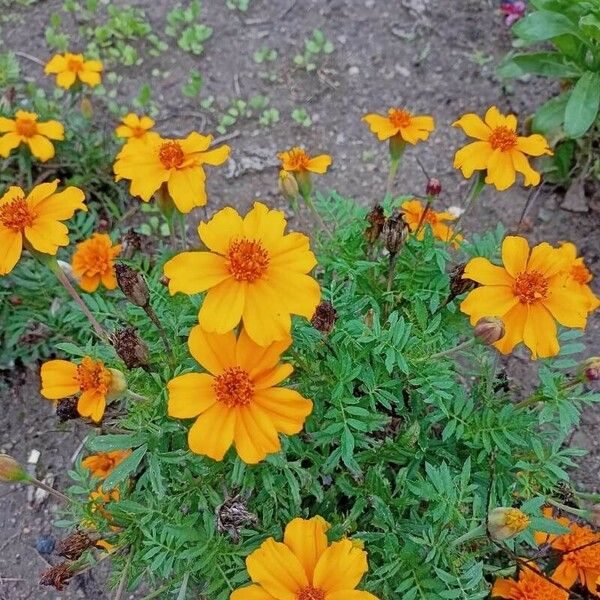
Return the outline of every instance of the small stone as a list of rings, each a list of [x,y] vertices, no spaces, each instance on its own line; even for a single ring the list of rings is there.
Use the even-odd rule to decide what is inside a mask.
[[[359,75],[360,71],[359,67],[358,67],[354,65],[348,69],[348,74],[351,76],[355,76]]]
[[[40,554],[44,555],[51,554],[55,547],[55,540],[51,536],[47,535],[43,535],[38,538],[36,542],[36,549]]]

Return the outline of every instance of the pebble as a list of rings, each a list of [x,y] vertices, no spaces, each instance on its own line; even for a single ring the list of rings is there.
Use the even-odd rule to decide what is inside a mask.
[[[360,72],[360,70],[357,66],[353,65],[348,70],[348,74],[352,76],[357,76]]]
[[[55,545],[55,540],[51,536],[47,535],[43,535],[38,538],[36,544],[36,548],[39,553],[43,555],[46,554],[50,554],[53,552]]]

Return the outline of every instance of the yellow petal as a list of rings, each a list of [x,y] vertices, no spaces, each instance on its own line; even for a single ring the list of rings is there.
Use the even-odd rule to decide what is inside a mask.
[[[287,435],[292,435],[296,434],[302,430],[306,418],[311,414],[313,407],[313,403],[309,400],[301,396],[297,391],[287,388],[267,388],[269,389],[256,390],[253,401],[264,410],[268,412],[270,420],[278,431]]]
[[[533,304],[529,306],[529,311],[523,334],[523,340],[525,344],[531,351],[532,359],[543,358],[554,356],[558,353],[560,348],[558,343],[556,325],[554,320],[550,313],[540,304]]]
[[[302,565],[306,574],[308,580],[312,582],[314,570],[319,559],[328,546],[328,541],[326,532],[329,528],[328,524],[321,516],[317,516],[310,519],[295,518],[286,526],[284,536],[284,543],[294,554]]]
[[[277,600],[262,588],[256,585],[250,585],[236,590],[231,593],[229,600]]]
[[[463,301],[460,306],[461,311],[471,317],[470,321],[473,326],[483,317],[503,317],[518,301],[513,292],[511,287],[496,285],[491,286],[483,286],[471,291]]]
[[[512,160],[512,153],[509,151],[506,152],[499,149],[495,149],[489,158],[487,169],[487,175],[485,181],[488,184],[493,184],[499,192],[507,189],[515,183],[516,175]]]
[[[188,444],[191,451],[198,454],[207,456],[217,461],[221,461],[233,442],[234,431],[237,412],[220,402],[216,402],[199,417],[190,429],[188,436]]]
[[[462,171],[464,178],[470,178],[475,170],[483,170],[487,168],[489,160],[492,155],[492,149],[488,142],[481,141],[470,143],[458,150],[455,154],[453,164],[454,168],[458,168]]]
[[[539,184],[541,178],[540,174],[531,167],[529,162],[523,153],[514,149],[510,152],[514,170],[524,175],[524,186],[535,186]]]
[[[327,594],[354,589],[368,570],[367,557],[366,552],[354,546],[350,540],[344,539],[329,546],[321,556],[315,568],[313,586],[322,590]]]
[[[44,70],[44,74],[54,74],[59,73],[67,69],[67,61],[63,55],[57,54],[50,59],[46,64]]]
[[[505,118],[500,112],[496,106],[491,106],[486,112],[484,119],[486,125],[492,129],[492,130],[499,127],[505,126]]]
[[[45,137],[39,134],[31,137],[26,140],[32,154],[36,158],[42,162],[45,162],[55,156],[55,150],[52,142]]]
[[[337,592],[331,593],[327,595],[327,600],[379,600],[377,597],[370,593],[365,591],[353,590],[344,590]]]
[[[265,411],[252,403],[238,408],[234,436],[234,441],[237,453],[246,464],[256,464],[264,459],[266,455],[279,451],[280,447],[280,441],[276,430]]]
[[[14,119],[10,119],[5,117],[0,117],[0,133],[15,132],[16,130],[16,123]]]
[[[309,160],[307,166],[307,170],[319,174],[324,174],[332,163],[332,158],[328,155],[318,155]]]
[[[205,188],[205,173],[201,167],[189,167],[182,169],[176,169],[172,171],[168,180],[168,192],[180,213],[188,214],[195,206],[205,206],[207,199]]]
[[[271,344],[267,346],[260,346],[254,342],[243,328],[242,328],[237,341],[235,362],[247,371],[251,379],[256,382],[261,378],[263,374],[269,374],[279,365],[281,354],[292,344],[292,339],[289,337],[285,339]]]
[[[294,232],[283,236],[276,244],[270,254],[270,266],[303,273],[307,273],[316,266],[317,262],[314,254],[310,251],[309,244],[309,239],[306,235]]]
[[[241,320],[245,305],[248,285],[246,282],[238,282],[230,278],[211,288],[206,295],[199,313],[199,321],[205,331],[220,333],[225,333],[236,327]]]
[[[542,242],[534,247],[531,251],[527,266],[527,271],[536,271],[549,278],[556,275],[568,267],[567,256],[560,250],[551,246],[546,242]]]
[[[287,270],[283,268],[271,268],[269,271],[269,283],[274,292],[279,296],[287,311],[294,314],[303,316],[308,319],[312,318],[319,303],[321,295],[320,287],[317,281],[311,277],[307,275]]]
[[[17,263],[22,253],[22,236],[21,232],[6,228],[4,225],[0,224],[0,276],[5,275],[11,272]]]
[[[435,121],[433,117],[428,115],[424,115],[420,116],[415,116],[411,117],[411,125],[419,130],[423,130],[427,132],[432,132],[435,128]]]
[[[55,186],[56,181],[50,184],[43,184],[35,187],[28,197],[28,202],[33,206],[40,219],[49,220],[58,220],[63,221],[71,218],[77,210],[88,211],[85,202],[85,195],[83,191],[76,187],[68,187],[61,192],[57,193],[52,193],[48,196],[44,196],[50,188],[45,186]],[[43,188],[38,191],[38,188]]]
[[[10,132],[0,137],[0,156],[4,157],[8,157],[11,151],[17,147],[18,147],[22,140],[21,136],[18,133]]]
[[[429,135],[429,131],[417,128],[412,122],[410,126],[400,128],[400,134],[403,139],[410,144],[414,145],[421,141],[428,139]]]
[[[82,416],[91,418],[95,422],[97,423],[101,421],[106,407],[106,397],[103,395],[95,391],[84,391],[81,395],[78,401],[77,406],[78,413]]]
[[[384,141],[397,134],[399,130],[399,127],[393,125],[388,118],[377,114],[368,114],[361,119],[368,124],[372,133],[376,134],[380,141]]]
[[[249,239],[257,239],[269,252],[269,254],[276,252],[283,235],[286,225],[286,221],[284,213],[279,210],[270,210],[267,206],[260,202],[255,202],[253,207],[244,218],[243,223],[243,235]]]
[[[209,147],[213,138],[211,135],[206,136],[194,131],[185,138],[178,141],[185,154],[192,154],[206,151]]]
[[[44,200],[55,194],[57,187],[60,182],[58,178],[52,181],[36,185],[27,196],[27,202],[30,207],[36,207]],[[24,197],[24,193],[21,190],[20,197]],[[34,211],[39,214],[39,210]]]
[[[212,150],[206,151],[201,153],[199,157],[203,164],[207,164],[213,166],[218,166],[222,164],[229,158],[230,154],[230,147],[226,145],[223,145]]]
[[[171,294],[182,292],[186,294],[196,294],[213,287],[231,277],[224,258],[209,252],[182,252],[165,263],[164,268],[165,275],[169,280],[169,290]]]
[[[77,72],[77,75],[81,82],[85,83],[91,87],[95,87],[101,83],[101,76],[99,72],[84,70]]]
[[[68,230],[67,226],[58,221],[46,219],[40,217],[34,221],[31,227],[25,227],[24,232],[25,238],[37,251],[54,255],[58,251],[58,247],[69,245]]]
[[[43,397],[50,399],[61,399],[75,394],[79,392],[80,388],[77,378],[77,366],[69,361],[61,360],[52,360],[44,363],[41,368],[40,373],[42,387],[40,392]]]
[[[507,272],[514,278],[526,270],[529,257],[529,244],[525,238],[518,236],[508,236],[504,238],[502,245],[502,258],[503,264]]]
[[[57,140],[64,140],[64,126],[60,122],[53,120],[37,124],[37,129],[40,134],[50,139]]]
[[[208,222],[201,222],[198,228],[199,237],[208,248],[213,251],[223,255],[227,253],[231,240],[235,239],[243,235],[243,223],[242,219],[235,209],[227,207],[217,212]]]
[[[103,65],[101,61],[97,60],[88,60],[83,63],[83,67],[85,71],[100,72],[104,71],[103,70]]]
[[[69,89],[75,82],[76,78],[76,74],[74,72],[66,70],[68,71],[62,71],[57,74],[56,80],[56,84],[60,87],[65,89]]]
[[[293,366],[286,363],[277,366],[270,370],[262,372],[254,378],[254,385],[256,390],[269,388],[279,384],[280,383],[290,376],[293,371]]]
[[[478,283],[486,285],[500,285],[511,286],[514,284],[514,280],[504,268],[492,264],[488,259],[481,257],[477,257],[469,261],[466,265],[463,278],[472,280]]]
[[[219,375],[226,369],[237,365],[236,352],[236,340],[233,330],[223,334],[209,333],[203,330],[200,325],[196,325],[191,329],[188,340],[188,346],[193,357],[202,367],[214,375]]]
[[[461,128],[467,136],[481,140],[486,141],[489,137],[491,133],[490,129],[478,115],[474,113],[467,113],[452,124],[452,126]]]
[[[285,544],[276,542],[273,538],[269,538],[256,550],[249,555],[246,560],[247,569],[252,581],[262,586],[266,591],[274,596],[279,600],[297,600],[297,592],[301,589],[308,587],[309,583],[303,568],[299,561]]]
[[[516,149],[524,153],[533,156],[540,156],[544,154],[552,155],[552,152],[548,146],[547,140],[541,135],[537,134],[535,134],[525,137],[517,136],[517,142]]]
[[[205,373],[189,373],[176,377],[167,383],[168,397],[168,415],[175,418],[184,419],[193,418],[204,412],[216,402],[216,397],[213,386],[214,382],[214,378],[210,375]]]
[[[504,354],[510,354],[517,344],[523,341],[523,336],[525,325],[528,315],[528,306],[519,302],[509,311],[502,317],[505,328],[505,336],[493,345]]]
[[[579,328],[584,329],[587,322],[588,304],[586,300],[586,296],[575,292],[575,290],[557,285],[549,287],[548,297],[542,302],[545,307],[560,324],[566,327]]]

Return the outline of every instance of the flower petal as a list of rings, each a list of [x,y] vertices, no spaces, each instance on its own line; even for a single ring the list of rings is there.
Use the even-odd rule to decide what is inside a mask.
[[[45,122],[39,123],[37,125],[37,130],[41,135],[54,140],[64,140],[64,126],[59,122],[55,120]]]
[[[527,266],[527,271],[536,271],[548,278],[555,276],[568,267],[568,258],[566,254],[559,249],[555,248],[546,242],[542,242],[534,247],[531,251]]]
[[[253,207],[244,218],[243,223],[243,234],[246,238],[260,240],[260,242],[270,254],[275,250],[276,251],[282,238],[286,225],[286,220],[283,211],[277,210],[270,210],[267,206],[260,202],[255,202]]]
[[[234,437],[234,441],[237,453],[246,464],[256,464],[264,459],[267,455],[280,450],[280,441],[276,430],[267,413],[252,403],[238,408]]]
[[[482,141],[477,141],[466,145],[456,152],[454,158],[453,167],[461,170],[465,178],[470,178],[475,170],[482,170],[486,169],[490,158],[492,154],[492,149],[489,143]]]
[[[236,411],[219,402],[215,402],[208,410],[198,417],[188,433],[188,444],[191,451],[198,454],[207,456],[217,461],[221,461],[233,442],[236,417]]]
[[[544,154],[552,155],[552,151],[549,149],[547,141],[542,135],[536,134],[525,137],[517,136],[517,142],[516,149],[524,153],[533,156],[540,156]]]
[[[204,206],[207,201],[207,197],[205,187],[205,174],[202,168],[198,166],[179,169],[174,169],[170,174],[167,185],[169,194],[180,213],[188,214],[195,206]]]
[[[56,189],[55,182],[48,184],[44,184],[35,187],[29,195],[27,200],[29,205],[35,207],[35,211],[41,219],[63,221],[71,218],[77,210],[88,211],[85,202],[85,193],[80,189],[72,186],[65,188],[62,192],[46,195],[52,188]]]
[[[530,251],[528,242],[525,238],[518,236],[506,236],[503,241],[502,246],[502,261],[507,272],[514,278],[526,270]]]
[[[103,70],[103,65],[101,61],[97,60],[86,60],[83,64],[83,68],[87,71],[98,72],[102,72]]]
[[[463,278],[472,280],[483,285],[496,285],[511,286],[514,284],[514,280],[503,267],[496,266],[487,259],[482,257],[477,257],[469,261],[465,268]]]
[[[269,283],[271,287],[281,299],[287,311],[294,314],[303,316],[308,319],[312,318],[319,303],[321,295],[320,287],[317,281],[310,276],[298,273],[281,268],[271,268],[269,271]]]
[[[244,282],[238,282],[232,278],[230,278],[209,289],[199,312],[199,320],[204,330],[223,334],[237,326],[241,319],[247,302],[248,291],[251,286]]]
[[[222,145],[214,149],[204,152],[202,152],[199,157],[202,164],[207,164],[213,166],[218,166],[222,164],[229,158],[230,154],[230,147],[226,145]]]
[[[286,235],[281,238],[274,247],[271,253],[270,262],[270,266],[275,267],[280,267],[292,271],[298,271],[302,273],[307,273],[315,267],[317,263],[315,256],[311,250],[309,244],[309,239],[306,235],[295,232]]]
[[[63,71],[58,73],[56,79],[56,84],[60,87],[65,88],[63,89],[68,89],[75,83],[76,79],[76,73],[66,70],[68,71]]]
[[[227,207],[217,212],[208,222],[200,222],[198,229],[198,234],[203,243],[212,251],[223,255],[227,254],[229,247],[231,241],[243,236],[243,220],[236,210],[230,207]]]
[[[353,590],[344,590],[337,592],[331,593],[327,595],[326,600],[379,600],[377,597],[370,593],[365,591]]]
[[[384,141],[397,134],[399,130],[399,127],[395,126],[391,123],[390,119],[384,116],[376,114],[368,114],[361,119],[368,124],[372,133],[376,134],[380,141]]]
[[[268,412],[272,423],[278,431],[287,435],[294,435],[301,431],[304,425],[306,418],[311,414],[313,407],[313,403],[309,400],[301,396],[297,391],[287,388],[267,388],[269,389],[256,390],[253,401],[263,409]]]
[[[202,292],[219,284],[231,277],[223,257],[209,252],[182,252],[165,263],[164,268],[165,275],[169,280],[169,291],[172,295],[179,292],[190,295]]]
[[[257,585],[250,585],[236,590],[231,593],[229,600],[278,600],[272,596],[261,587]]]
[[[354,546],[350,540],[345,539],[334,543],[326,549],[319,559],[314,572],[313,586],[329,593],[351,590],[356,587],[368,569],[366,552]]]
[[[84,83],[91,87],[95,87],[101,83],[101,76],[99,72],[88,70],[82,70],[77,73],[78,78]]]
[[[168,415],[175,418],[184,419],[193,418],[204,412],[209,408],[217,401],[213,386],[214,382],[214,378],[210,375],[205,373],[188,373],[174,378],[167,383],[168,397]]]
[[[51,360],[42,364],[40,372],[41,382],[41,395],[49,399],[61,399],[76,394],[81,390],[77,378],[77,366],[69,361],[63,360]]]
[[[493,586],[491,593],[492,597],[499,597],[511,600],[515,597],[515,593],[520,595],[521,591],[516,581],[509,579],[496,579]]]
[[[484,119],[486,125],[492,129],[500,127],[505,126],[505,118],[500,112],[496,106],[491,106],[486,112]]]
[[[542,302],[544,306],[561,325],[567,327],[584,329],[587,322],[588,306],[586,296],[581,294],[577,294],[574,290],[558,285],[551,285],[549,289],[548,297]]]
[[[483,317],[502,317],[520,301],[514,294],[511,287],[498,285],[491,285],[477,288],[469,293],[465,299],[461,302],[460,307],[461,311],[471,317],[470,321],[473,326]]]
[[[55,255],[59,247],[63,247],[69,245],[68,230],[66,225],[59,221],[42,218],[37,218],[33,223],[31,227],[25,227],[24,231],[24,235],[28,242],[37,250],[44,253]]]
[[[531,166],[528,160],[523,153],[518,150],[513,149],[511,152],[511,157],[514,169],[524,175],[524,186],[537,186],[540,182],[541,178],[540,173],[534,170]]]
[[[560,349],[557,338],[557,331],[556,324],[550,313],[540,304],[530,304],[529,310],[523,334],[523,340],[525,344],[531,351],[532,359],[545,358],[557,355]]]
[[[452,124],[452,126],[461,128],[467,136],[481,140],[486,141],[489,137],[491,133],[490,129],[478,115],[474,113],[467,113]]]
[[[10,119],[5,117],[0,117],[0,133],[16,132],[16,122],[14,119]]]
[[[188,346],[193,357],[202,367],[214,375],[218,375],[228,368],[237,365],[236,354],[236,341],[234,331],[229,331],[223,334],[209,333],[204,330],[201,325],[196,325],[191,329],[188,340]]]
[[[278,366],[268,371],[263,372],[258,376],[254,380],[255,389],[263,389],[270,388],[280,383],[290,376],[293,371],[293,365],[285,363]]]
[[[318,155],[310,159],[307,165],[307,170],[318,174],[324,174],[332,163],[332,158],[328,155],[324,154],[322,155]]]
[[[101,421],[106,407],[106,397],[95,390],[88,391],[84,391],[79,398],[77,405],[78,412],[81,416],[90,418],[97,423]]]
[[[256,384],[263,374],[269,374],[279,365],[281,354],[291,345],[292,341],[291,337],[273,343],[267,346],[261,346],[254,342],[243,328],[242,329],[237,340],[236,351],[236,363],[247,371],[250,377]]]
[[[212,142],[213,139],[213,135],[203,135],[193,130],[187,137],[178,141],[178,142],[185,154],[193,154],[203,152],[207,150]]]
[[[67,69],[67,61],[63,55],[55,54],[46,64],[44,70],[44,74],[54,74],[58,73]]]
[[[511,353],[516,345],[523,341],[524,330],[528,315],[528,306],[519,302],[502,317],[505,329],[505,336],[493,345],[502,353],[507,354]]]
[[[319,559],[327,548],[328,542],[326,532],[329,528],[329,525],[320,515],[309,519],[296,518],[289,522],[285,529],[284,538],[284,543],[294,554],[302,565],[306,574],[308,581],[312,582],[314,570]]]
[[[485,181],[488,184],[493,184],[499,192],[505,190],[514,184],[516,180],[516,174],[512,159],[512,153],[509,151],[504,151],[497,149],[492,152],[487,167],[487,175]]]
[[[17,263],[22,253],[22,233],[5,227],[0,223],[0,276],[5,275],[11,272]]]

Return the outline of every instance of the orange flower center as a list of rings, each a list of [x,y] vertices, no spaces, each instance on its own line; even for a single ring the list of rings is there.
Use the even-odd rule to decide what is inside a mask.
[[[131,128],[133,137],[138,138],[143,137],[147,130],[139,126],[135,127]]]
[[[26,227],[31,227],[34,221],[35,215],[30,210],[24,198],[16,198],[1,206],[0,207],[0,223],[6,227],[14,231],[21,231]]]
[[[590,272],[584,264],[577,264],[572,267],[571,271],[571,275],[576,282],[582,285],[586,284],[590,282],[592,278],[592,276]]]
[[[36,121],[34,119],[26,118],[21,118],[16,120],[16,130],[19,135],[29,138],[32,137],[38,133]]]
[[[391,108],[388,112],[388,117],[390,121],[394,127],[405,128],[409,127],[411,124],[411,118],[412,116],[410,112],[402,109]]]
[[[310,158],[306,152],[301,148],[293,148],[288,152],[287,161],[287,169],[295,171],[307,170],[308,164],[310,162]]]
[[[517,145],[517,136],[515,132],[504,126],[502,126],[493,130],[488,140],[493,150],[499,149],[504,152],[510,150]]]
[[[519,299],[522,304],[532,304],[546,299],[548,294],[548,280],[538,271],[524,272],[516,277],[513,290],[515,294]]]
[[[310,586],[303,589],[298,592],[297,596],[297,600],[325,600],[325,592],[319,589]]]
[[[100,394],[105,395],[108,391],[112,378],[111,372],[104,368],[102,361],[96,361],[86,356],[77,368],[77,378],[81,391],[93,390]]]
[[[254,386],[249,376],[248,372],[238,366],[228,368],[221,374],[215,377],[213,388],[218,400],[230,408],[247,405],[252,399],[254,392]]]
[[[438,220],[437,215],[434,211],[428,210],[423,219],[423,222],[432,225],[438,224]]]
[[[77,73],[83,70],[83,62],[77,59],[70,59],[67,64],[67,66],[68,70],[72,72]]]
[[[175,141],[170,141],[161,145],[159,152],[159,158],[163,165],[168,169],[177,168],[181,166],[185,159],[185,155],[179,143]]]
[[[227,254],[229,271],[237,281],[243,281],[252,282],[262,277],[265,273],[269,264],[269,254],[259,241],[244,238],[233,241],[230,245]]]
[[[519,509],[511,509],[507,511],[505,519],[506,519],[506,525],[511,531],[516,532],[520,532],[527,528],[529,524],[530,520],[528,516]]]

